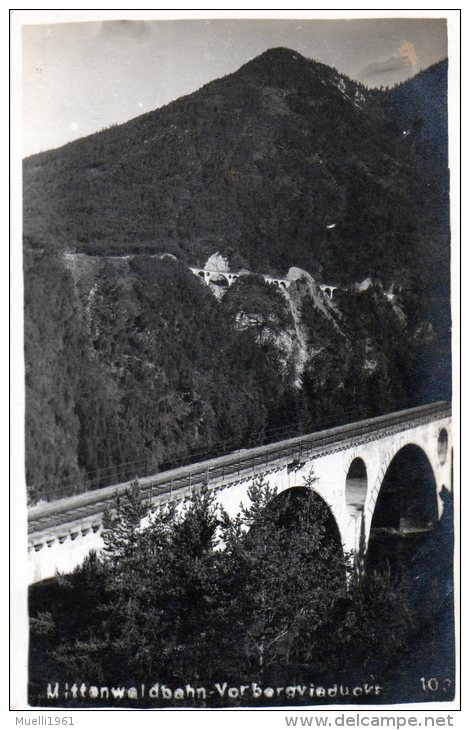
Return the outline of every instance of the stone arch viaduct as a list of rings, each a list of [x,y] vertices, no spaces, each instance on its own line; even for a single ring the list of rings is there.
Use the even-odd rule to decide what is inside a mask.
[[[234,284],[236,280],[243,276],[248,275],[246,271],[239,272],[219,271],[209,269],[189,267],[193,274],[197,276],[208,285],[213,284],[217,284],[224,287],[229,287]],[[283,277],[273,277],[265,274],[261,274],[262,278],[268,283],[275,284],[279,289],[287,291],[291,283],[291,280]],[[338,288],[336,285],[324,284],[318,284],[323,293],[331,299],[334,297],[334,291]]]
[[[432,529],[442,515],[444,495],[452,491],[452,433],[450,404],[440,402],[353,423],[229,454],[141,479],[139,484],[155,512],[170,501],[182,502],[190,497],[194,490],[205,484],[216,493],[218,501],[232,516],[239,511],[240,503],[247,503],[249,487],[255,477],[262,476],[281,493],[304,484],[309,475],[314,472],[316,480],[311,487],[327,504],[336,523],[344,550],[357,552],[361,536],[367,546],[372,529],[386,529],[402,533]],[[31,507],[28,512],[29,564],[29,582],[33,583],[54,575],[56,571],[69,572],[92,550],[100,550],[103,512],[117,493],[128,488],[128,482]]]

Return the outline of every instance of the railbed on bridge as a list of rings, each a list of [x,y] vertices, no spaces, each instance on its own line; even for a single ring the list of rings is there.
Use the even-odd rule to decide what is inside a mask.
[[[275,471],[287,465],[294,469],[301,466],[306,461],[343,448],[350,444],[374,440],[386,434],[403,431],[439,417],[443,418],[451,415],[450,403],[437,402],[376,417],[248,449],[241,449],[229,454],[141,478],[139,482],[144,498],[149,499],[153,507],[169,501],[181,501],[191,496],[193,490],[207,484],[209,488],[217,490],[256,475],[262,472]],[[47,541],[47,532],[64,526],[64,536],[80,532],[97,531],[100,527],[102,515],[107,508],[112,507],[116,495],[124,493],[131,481],[121,483],[30,507],[28,511],[28,529],[30,540],[38,550]]]

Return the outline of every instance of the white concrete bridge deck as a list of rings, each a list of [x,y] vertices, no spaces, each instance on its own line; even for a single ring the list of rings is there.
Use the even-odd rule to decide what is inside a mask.
[[[450,405],[444,401],[353,423],[249,449],[244,449],[201,462],[181,467],[139,479],[143,493],[150,501],[154,509],[170,501],[180,501],[186,499],[194,489],[206,483],[210,489],[217,491],[234,488],[258,475],[268,476],[281,472],[288,475],[301,471],[304,476],[306,466],[315,467],[326,456],[345,451],[356,452],[362,447],[432,422],[450,418]],[[129,485],[130,481],[30,507],[28,511],[28,527],[30,551],[37,553],[55,545],[82,539],[100,532],[104,510],[112,505],[115,495],[124,492]]]

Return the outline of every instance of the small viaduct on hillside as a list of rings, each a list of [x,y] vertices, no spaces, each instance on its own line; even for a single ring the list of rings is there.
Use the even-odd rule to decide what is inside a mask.
[[[262,477],[279,490],[276,499],[287,497],[291,490],[305,489],[306,480],[313,472],[317,480],[308,486],[328,507],[344,550],[357,552],[361,538],[366,546],[373,531],[385,531],[400,536],[433,529],[442,515],[445,494],[452,491],[452,468],[453,454],[450,404],[439,402],[345,425],[229,454],[140,479],[140,485],[154,512],[172,501],[182,503],[204,484],[216,494],[217,501],[233,516],[249,501],[248,490],[255,477]],[[126,482],[31,507],[28,512],[29,564],[29,582],[33,583],[53,576],[56,571],[71,572],[91,550],[100,550],[103,513],[113,502],[116,493],[121,493],[130,485]]]
[[[247,275],[252,272],[244,271],[232,272],[207,269],[203,268],[199,269],[193,267],[189,267],[193,274],[199,277],[208,285],[213,285],[226,288],[231,286],[239,278]],[[282,289],[287,290],[292,282],[292,280],[282,277],[274,277],[264,274],[259,275],[268,283],[273,284]],[[335,291],[338,287],[334,285],[324,284],[319,284],[320,289],[330,298],[332,299]]]

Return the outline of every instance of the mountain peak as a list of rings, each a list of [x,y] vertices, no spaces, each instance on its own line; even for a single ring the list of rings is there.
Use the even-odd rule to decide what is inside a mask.
[[[259,55],[255,60],[259,60],[264,59],[273,61],[280,60],[284,61],[293,59],[306,61],[307,59],[295,50],[290,49],[286,47],[279,46],[268,49]]]
[[[239,70],[246,72],[247,70],[255,72],[259,70],[278,73],[284,71],[298,71],[300,65],[311,67],[315,64],[294,50],[284,47],[273,47],[263,52],[242,66]]]
[[[347,93],[353,97],[360,85],[343,75],[338,73],[335,69],[317,61],[307,58],[295,50],[284,47],[274,47],[267,50],[248,62],[232,75],[234,79],[254,80],[262,84],[292,90],[296,89],[308,95],[322,96],[326,93],[337,93],[338,89],[341,94]]]

